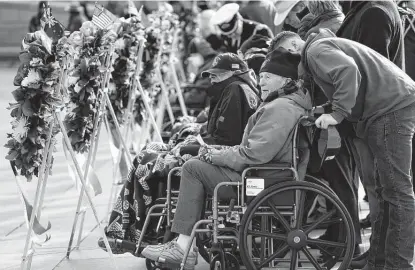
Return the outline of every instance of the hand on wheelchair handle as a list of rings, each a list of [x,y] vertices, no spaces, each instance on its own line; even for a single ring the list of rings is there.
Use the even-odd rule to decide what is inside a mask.
[[[333,126],[338,124],[338,122],[329,114],[324,114],[320,116],[315,122],[316,127],[323,129],[327,129],[329,126]]]

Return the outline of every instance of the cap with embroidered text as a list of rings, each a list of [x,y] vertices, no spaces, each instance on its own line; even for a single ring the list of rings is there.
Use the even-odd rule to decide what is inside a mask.
[[[215,57],[211,68],[201,73],[202,77],[207,77],[211,74],[219,74],[224,73],[230,71],[240,71],[244,72],[249,70],[247,63],[243,61],[240,57],[235,54],[231,53],[222,53]]]

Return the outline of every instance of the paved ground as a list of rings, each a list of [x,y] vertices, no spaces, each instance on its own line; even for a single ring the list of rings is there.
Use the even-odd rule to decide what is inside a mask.
[[[113,269],[107,253],[97,247],[97,239],[101,236],[90,210],[88,210],[81,242],[79,250],[72,252],[69,260],[65,256],[77,202],[78,192],[68,173],[67,163],[60,143],[55,158],[53,175],[49,177],[42,214],[48,217],[52,224],[50,232],[51,238],[47,245],[38,248],[33,259],[32,269],[39,270],[57,269],[62,270],[77,269]],[[6,141],[5,133],[10,130],[9,119],[9,113],[6,109],[8,102],[12,101],[11,92],[14,88],[12,82],[16,70],[0,66],[0,173],[1,177],[0,188],[0,269],[9,270],[18,269],[23,251],[25,238],[27,231],[23,216],[22,204],[19,197],[16,180],[11,171],[8,162],[3,159],[6,154],[3,146]],[[103,193],[94,199],[100,219],[106,221],[107,204],[110,192],[112,180],[112,162],[106,133],[103,129],[96,161],[96,172],[102,184]],[[130,255],[118,255],[116,259],[119,269],[145,269],[144,260],[135,258]],[[26,191],[32,199],[36,188],[36,181],[27,183],[21,179]],[[206,263],[200,263],[197,270],[205,270],[210,269]],[[364,217],[368,205],[362,204],[363,214]]]

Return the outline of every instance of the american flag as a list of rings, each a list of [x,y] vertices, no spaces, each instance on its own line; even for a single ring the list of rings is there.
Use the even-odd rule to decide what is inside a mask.
[[[96,4],[93,16],[92,21],[97,27],[101,29],[105,29],[110,25],[117,19],[115,15],[114,15],[109,11],[102,6]]]

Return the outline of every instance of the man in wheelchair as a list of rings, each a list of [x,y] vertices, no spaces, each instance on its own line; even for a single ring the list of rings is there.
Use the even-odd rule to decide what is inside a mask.
[[[180,265],[184,255],[184,251],[190,242],[190,236],[194,225],[201,217],[204,205],[206,194],[212,194],[216,185],[222,182],[232,182],[241,181],[241,173],[247,166],[262,164],[288,162],[292,162],[292,145],[294,130],[299,119],[311,110],[311,100],[307,90],[303,88],[298,76],[297,68],[301,59],[300,53],[293,53],[279,47],[268,56],[260,70],[260,81],[263,103],[255,113],[249,118],[241,144],[233,147],[213,146],[203,146],[199,151],[199,158],[187,161],[183,166],[182,171],[179,198],[172,228],[172,232],[179,234],[178,238],[163,245],[153,246],[148,246],[140,253],[145,257],[154,261],[163,261],[169,265]],[[193,248],[189,254],[184,269],[194,269],[198,255],[197,248]],[[223,200],[234,196],[233,190],[229,187],[222,190],[219,195]]]

